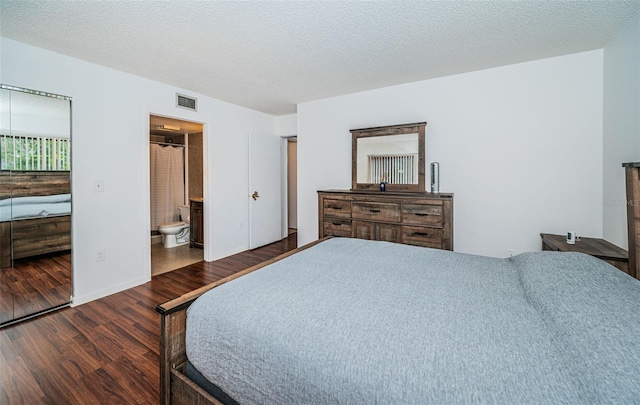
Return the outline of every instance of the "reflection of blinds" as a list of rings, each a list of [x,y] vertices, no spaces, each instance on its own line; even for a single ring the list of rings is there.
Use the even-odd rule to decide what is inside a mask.
[[[17,136],[0,134],[0,169],[5,170],[15,170],[19,171],[26,170],[70,170],[70,140],[66,138],[34,137],[26,136]]]
[[[417,183],[417,154],[395,154],[391,155],[368,155],[369,161],[369,183],[375,183],[386,182],[390,184],[413,184]]]

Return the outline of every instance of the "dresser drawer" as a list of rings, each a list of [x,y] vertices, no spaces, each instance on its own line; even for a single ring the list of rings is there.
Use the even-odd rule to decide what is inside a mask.
[[[449,194],[382,192],[343,190],[318,191],[318,234],[320,238],[327,236],[346,237],[394,242],[433,248],[453,250],[453,196]]]
[[[443,236],[442,229],[436,228],[431,228],[412,226],[402,226],[402,243],[406,244],[439,249],[442,248],[442,242]]]
[[[347,237],[351,237],[352,233],[352,226],[351,221],[347,220],[339,220],[327,220],[323,222],[323,228],[324,236],[332,236]]]
[[[352,204],[352,218],[357,219],[364,219],[394,222],[399,222],[401,218],[400,204],[390,203],[364,202],[360,202],[354,201]]]
[[[351,201],[346,200],[332,199],[323,199],[323,214],[326,216],[338,217],[343,218],[351,218]]]
[[[403,224],[416,225],[421,225],[442,226],[443,221],[442,210],[442,205],[410,204],[403,204],[402,209],[402,220]]]

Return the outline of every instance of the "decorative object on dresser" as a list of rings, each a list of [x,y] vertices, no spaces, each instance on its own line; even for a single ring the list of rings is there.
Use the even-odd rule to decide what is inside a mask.
[[[380,190],[383,182],[385,191],[402,191],[425,192],[425,132],[426,122],[349,130],[352,136],[352,190]]]
[[[439,162],[432,162],[431,164],[431,168],[430,172],[431,176],[431,192],[434,193],[439,193]]]
[[[625,168],[626,186],[626,199],[625,203],[627,208],[627,222],[628,238],[629,260],[629,269],[628,273],[632,276],[640,279],[640,257],[637,256],[640,251],[640,226],[639,222],[640,218],[640,162],[631,162],[621,164]]]
[[[587,237],[575,238],[575,244],[567,243],[567,237],[564,235],[558,235],[541,233],[543,251],[576,252],[584,253],[598,258],[605,261],[626,273],[631,275],[629,271],[629,258],[627,251],[605,240],[597,238],[585,238]]]
[[[363,239],[387,241],[406,244],[440,249],[453,250],[453,194],[374,192],[350,190],[327,190],[318,192],[319,204],[319,237],[332,236],[350,237]]]
[[[190,247],[203,248],[204,246],[204,239],[203,216],[203,198],[190,198]]]

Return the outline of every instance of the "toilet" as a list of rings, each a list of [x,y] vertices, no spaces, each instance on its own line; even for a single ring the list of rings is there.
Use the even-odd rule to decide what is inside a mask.
[[[189,206],[178,206],[180,217],[182,221],[161,224],[157,227],[162,237],[164,248],[171,248],[187,244],[190,242],[190,210]]]

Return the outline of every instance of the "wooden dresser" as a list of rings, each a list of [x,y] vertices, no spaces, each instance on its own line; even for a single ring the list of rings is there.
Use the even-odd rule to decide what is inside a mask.
[[[319,206],[319,237],[336,236],[386,241],[440,249],[453,250],[453,194],[435,194],[423,192],[404,193],[400,192],[380,192],[345,190],[318,190]]]

